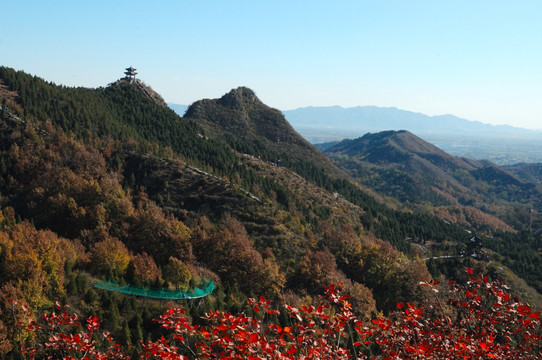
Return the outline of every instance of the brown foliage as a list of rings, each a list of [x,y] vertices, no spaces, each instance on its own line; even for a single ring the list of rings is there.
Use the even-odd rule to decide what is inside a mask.
[[[277,295],[281,291],[285,283],[285,279],[278,266],[272,259],[263,260],[262,255],[256,250],[243,225],[230,215],[226,215],[222,220],[219,228],[208,229],[205,219],[197,224],[194,231],[194,245],[198,260],[209,265],[211,269],[219,275],[224,282],[238,285],[240,289],[248,291],[257,291],[261,293]]]
[[[369,319],[376,311],[376,302],[374,298],[371,290],[364,285],[356,282],[353,282],[350,284],[347,283],[343,284],[345,292],[352,297],[349,299],[352,305],[352,311],[361,319]]]
[[[353,281],[362,284],[372,290],[377,303],[382,310],[391,311],[396,304],[391,299],[407,301],[421,300],[423,296],[417,285],[420,281],[428,281],[431,277],[425,265],[409,259],[390,244],[377,239],[360,238],[350,226],[346,225],[332,227],[324,223],[321,228],[325,244],[335,256],[339,268]]]
[[[6,355],[10,350],[11,352],[12,346],[8,338],[7,328],[4,324],[2,320],[0,320],[0,355]]]
[[[147,254],[148,253],[143,252],[142,254],[138,254],[133,257],[132,260],[134,267],[134,274],[137,279],[143,282],[154,282],[160,277],[160,273],[158,268],[152,257]]]
[[[310,289],[311,292],[316,293],[320,291],[329,283],[331,279],[335,279],[339,276],[334,256],[326,249],[315,252],[308,250],[306,254],[300,258],[297,264],[296,272],[293,278],[298,287],[306,289]]]
[[[146,200],[140,202],[138,208],[131,217],[128,218],[129,228],[128,232],[129,236],[125,239],[126,243],[131,250],[137,252],[145,252],[152,256],[159,265],[165,265],[171,255],[186,262],[193,261],[192,247],[190,240],[190,229],[182,222],[176,219],[172,216],[166,217],[158,206],[150,201]]]
[[[48,228],[68,238],[76,238],[83,229],[91,229],[105,222],[109,208],[103,204],[119,197],[112,194],[111,188],[119,189],[118,177],[108,173],[105,160],[98,150],[88,147],[59,131],[48,137],[37,137],[32,126],[21,132],[13,132],[11,139],[10,155],[15,164],[12,170],[11,188],[17,193],[17,203],[27,205],[18,210],[26,217],[33,218],[39,228]],[[111,185],[112,178],[117,184]]]

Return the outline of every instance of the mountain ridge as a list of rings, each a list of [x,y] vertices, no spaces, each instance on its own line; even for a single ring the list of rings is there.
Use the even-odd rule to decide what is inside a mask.
[[[523,200],[524,206],[531,206],[531,201],[540,205],[542,193],[536,184],[519,178],[515,174],[488,161],[479,161],[452,156],[408,131],[402,130],[367,134],[354,140],[344,140],[324,150],[342,169],[348,172],[362,184],[379,192],[383,195],[397,198],[402,203],[409,202],[421,206],[426,200],[441,207],[444,212],[445,207],[469,206],[485,213],[484,218],[498,228],[510,231],[515,224],[506,224],[497,218],[505,209],[498,210],[495,202],[505,202],[512,203]]]

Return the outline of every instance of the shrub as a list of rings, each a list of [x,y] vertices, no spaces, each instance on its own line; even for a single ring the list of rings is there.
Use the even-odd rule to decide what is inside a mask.
[[[205,315],[206,325],[193,325],[185,315],[184,309],[176,308],[170,309],[154,321],[170,332],[170,336],[142,344],[141,359],[179,359],[202,358],[239,359],[460,359],[541,359],[542,332],[540,314],[511,295],[501,280],[491,280],[485,276],[473,276],[472,269],[466,269],[469,279],[464,286],[450,282],[446,296],[441,295],[439,282],[420,283],[435,294],[434,302],[419,306],[409,303],[398,303],[396,312],[387,317],[379,317],[363,323],[353,314],[348,297],[341,294],[341,287],[333,285],[326,288],[326,295],[318,305],[298,308],[285,305],[288,321],[278,324],[279,311],[272,308],[270,301],[262,297],[249,300],[247,312],[236,315],[220,311],[210,311]],[[99,319],[89,316],[84,327],[80,325],[77,315],[65,312],[61,314],[44,314],[40,326],[36,320],[30,319],[26,325],[34,340],[25,342],[21,351],[31,359],[54,352],[55,357],[67,359],[80,358],[83,350],[88,358],[117,359],[125,357],[105,332],[100,348],[92,336],[99,328]]]

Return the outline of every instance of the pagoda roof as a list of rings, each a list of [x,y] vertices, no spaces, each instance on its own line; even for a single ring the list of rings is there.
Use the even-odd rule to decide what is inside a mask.
[[[126,70],[125,74],[128,75],[135,75],[137,74],[136,69],[131,66],[128,68],[126,68]]]

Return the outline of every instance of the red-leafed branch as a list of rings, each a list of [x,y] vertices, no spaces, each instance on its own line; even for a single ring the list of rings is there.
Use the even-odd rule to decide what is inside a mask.
[[[464,286],[451,282],[446,287],[436,282],[420,283],[435,294],[435,300],[422,306],[409,303],[398,303],[396,312],[387,317],[378,317],[366,322],[359,321],[353,313],[348,297],[341,293],[341,286],[332,285],[326,288],[326,293],[319,305],[295,307],[286,304],[284,308],[290,319],[289,325],[280,325],[274,320],[280,311],[271,307],[271,302],[263,297],[249,300],[250,311],[236,315],[228,312],[212,311],[206,314],[204,326],[194,325],[186,318],[184,309],[170,309],[155,320],[171,335],[144,343],[140,358],[147,359],[386,359],[542,359],[542,334],[540,312],[534,312],[529,305],[512,296],[501,280],[491,280],[485,276],[475,276],[467,269],[468,281]],[[104,334],[108,347],[102,343],[99,351],[92,335],[98,331],[99,319],[90,316],[83,327],[77,315],[65,311],[42,316],[40,323],[31,320],[27,329],[38,340],[45,333],[48,337],[44,343],[29,341],[21,349],[30,359],[40,354],[50,358],[79,359],[119,359],[126,358],[108,336]]]

